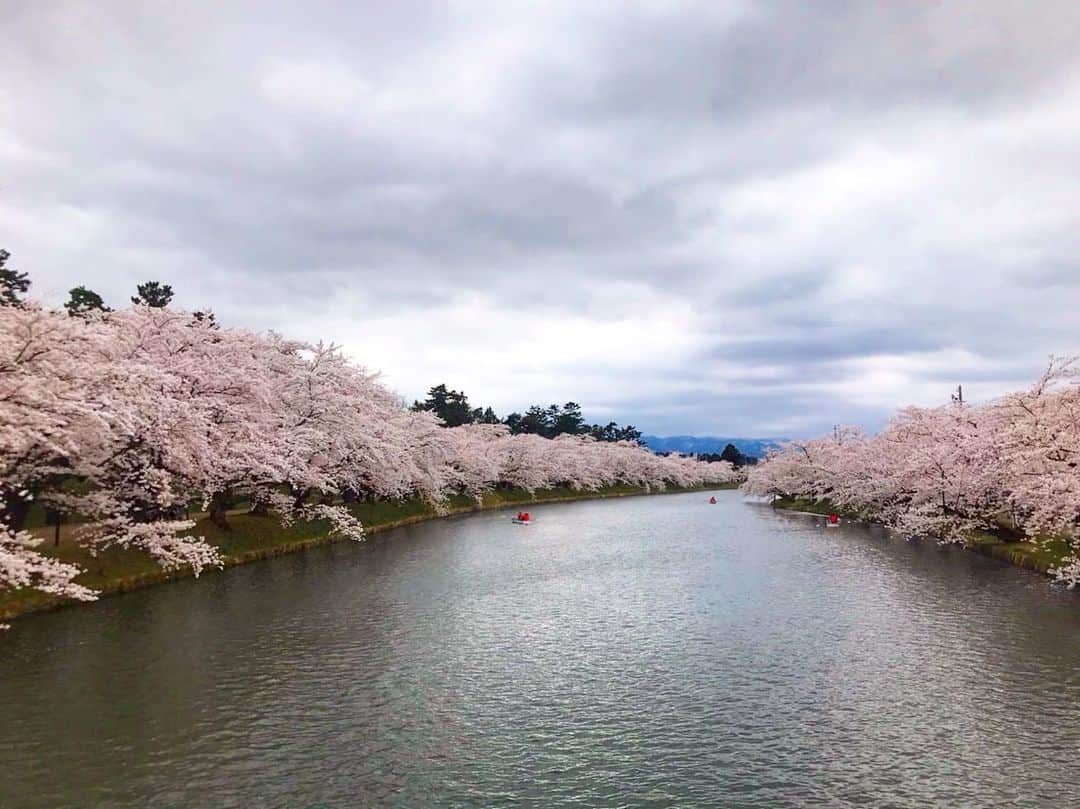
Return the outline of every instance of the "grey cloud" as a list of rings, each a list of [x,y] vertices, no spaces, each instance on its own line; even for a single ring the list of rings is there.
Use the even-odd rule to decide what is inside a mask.
[[[927,352],[947,347],[939,335],[918,329],[894,330],[845,329],[822,325],[811,334],[775,337],[719,343],[706,351],[706,355],[713,358],[746,360],[767,363],[784,363],[797,362],[807,365],[816,365],[842,359],[886,354],[891,355]]]
[[[1080,287],[1080,263],[1075,260],[1068,259],[1059,261],[1050,261],[1040,266],[1014,273],[1015,282],[1018,286],[1033,288],[1056,287]]]
[[[775,277],[759,281],[752,281],[726,290],[723,294],[726,303],[740,307],[775,307],[778,302],[794,301],[800,304],[813,299],[824,289],[827,283],[828,268],[809,267],[800,272],[785,273]]]
[[[923,4],[850,2],[812,4],[795,1],[754,4],[752,12],[732,20],[691,13],[659,19],[653,15],[625,14],[597,40],[601,56],[588,82],[574,82],[569,74],[554,86],[580,88],[568,94],[573,110],[618,116],[739,118],[789,105],[820,105],[855,112],[910,105],[944,104],[975,108],[1027,93],[1075,65],[1075,38],[1080,27],[1080,11],[1075,4],[1060,2],[1042,5],[1038,11],[1005,0],[927,5]]]
[[[394,323],[393,373],[409,399],[442,376],[480,400],[507,369],[477,367],[472,354],[514,335],[483,333],[484,322],[509,313],[545,328],[520,362],[599,411],[654,432],[808,432],[853,419],[878,427],[893,406],[935,400],[943,383],[965,379],[989,393],[1035,376],[1046,354],[1078,349],[1073,316],[1080,294],[1074,262],[1080,205],[1080,123],[1067,112],[1080,84],[1080,5],[1062,1],[1031,8],[1001,0],[941,4],[807,3],[581,5],[571,2],[516,8],[503,3],[222,3],[202,5],[21,1],[4,4],[0,139],[0,242],[54,304],[68,287],[87,283],[115,303],[148,276],[174,283],[181,305],[214,307],[232,323],[316,338],[331,319],[365,363],[376,319]],[[642,326],[622,332],[635,365],[613,356],[610,369],[548,346],[561,334],[617,327],[630,321]],[[419,326],[452,321],[454,306],[473,307],[475,333],[439,332],[456,357],[431,370]],[[883,371],[865,400],[850,401],[867,367]]]

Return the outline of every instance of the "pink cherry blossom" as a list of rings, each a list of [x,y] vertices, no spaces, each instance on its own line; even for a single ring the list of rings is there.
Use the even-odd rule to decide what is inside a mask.
[[[932,536],[947,542],[964,542],[972,530],[1010,530],[1022,532],[1033,541],[1042,533],[1066,537],[1080,551],[1080,372],[1076,358],[1054,358],[1033,386],[980,405],[953,403],[933,408],[908,408],[899,412],[879,435],[867,439],[856,428],[838,429],[832,436],[784,445],[751,470],[743,489],[747,494],[826,498],[837,506],[914,535]],[[1071,587],[1080,582],[1080,556],[1075,555],[1052,573]]]
[[[222,563],[217,550],[193,532],[192,512],[205,509],[220,527],[228,529],[227,507],[243,499],[287,524],[300,520],[326,519],[335,533],[358,539],[364,531],[346,505],[354,499],[424,497],[441,509],[451,494],[481,495],[496,487],[596,489],[619,483],[651,488],[729,483],[739,478],[729,464],[657,456],[634,443],[601,443],[587,437],[511,435],[503,425],[470,425],[448,429],[430,412],[413,412],[373,374],[349,359],[338,347],[225,328],[182,311],[140,306],[76,317],[34,305],[0,308],[0,490],[6,527],[0,551],[0,587],[32,587],[84,599],[89,593],[71,582],[78,570],[42,556],[22,527],[32,501],[86,518],[74,536],[94,552],[113,545],[146,551],[165,568],[189,567],[195,574]]]

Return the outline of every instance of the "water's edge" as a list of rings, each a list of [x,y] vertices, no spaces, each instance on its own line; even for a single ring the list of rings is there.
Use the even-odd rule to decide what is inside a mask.
[[[399,519],[363,522],[365,535],[372,535],[405,526],[467,514],[508,509],[520,506],[579,501],[735,489],[737,485],[714,485],[693,487],[668,487],[662,490],[629,489],[618,487],[552,496],[552,490],[538,490],[527,498],[515,497],[513,493],[488,492],[482,502],[473,501],[468,506],[452,506],[439,511],[412,515]],[[339,541],[352,541],[326,532],[288,542],[277,541],[273,532],[266,532],[267,541],[265,547],[257,547],[238,553],[222,554],[223,567],[204,571],[203,576],[219,574],[226,568],[272,558]],[[186,568],[171,570],[158,569],[108,580],[96,587],[100,599],[155,585],[194,577],[192,569]],[[0,621],[26,614],[80,606],[91,608],[97,601],[86,602],[47,596],[29,603],[0,604]]]
[[[992,533],[984,532],[980,535],[958,546],[962,548],[1009,564],[1016,567],[1038,573],[1048,578],[1052,578],[1051,570],[1054,566],[1054,561],[1030,553],[1034,543],[1011,541]],[[832,513],[835,509],[827,504],[822,505],[816,510],[810,510],[820,505],[806,501],[777,498],[770,504],[773,508],[810,516],[822,516]],[[844,519],[864,525],[880,525],[882,524],[866,520],[855,514],[839,511]]]

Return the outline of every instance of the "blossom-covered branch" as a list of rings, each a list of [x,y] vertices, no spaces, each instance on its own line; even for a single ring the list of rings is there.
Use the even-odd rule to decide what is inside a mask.
[[[1006,529],[1023,533],[1033,541],[1044,535],[1062,536],[1076,548],[1080,547],[1080,370],[1076,357],[1051,358],[1046,370],[1029,389],[1014,392],[980,406],[958,402],[934,408],[908,408],[900,412],[879,435],[869,438],[854,428],[838,429],[832,436],[787,445],[769,453],[764,463],[751,468],[743,491],[753,495],[797,496],[828,500],[838,508],[851,511],[915,535],[928,535],[950,542],[964,542],[973,530]],[[1051,573],[1072,587],[1080,581],[1080,558],[1075,556]]]
[[[338,347],[219,327],[213,318],[139,303],[123,311],[86,310],[75,316],[28,302],[17,307],[0,307],[0,514],[10,527],[0,553],[0,587],[33,587],[80,597],[87,595],[71,582],[78,569],[54,563],[34,551],[23,529],[33,502],[80,517],[85,521],[73,536],[95,551],[113,545],[145,551],[166,568],[189,567],[196,573],[222,562],[215,548],[191,532],[190,512],[204,510],[220,529],[229,530],[228,510],[240,502],[283,521],[324,519],[336,533],[359,539],[364,531],[347,506],[360,499],[423,497],[437,505],[455,493],[478,497],[496,487],[596,489],[618,483],[650,488],[732,482],[738,478],[730,464],[655,455],[633,442],[606,442],[583,436],[513,435],[505,425],[467,424],[447,429],[431,411],[412,411],[372,373],[348,359]]]

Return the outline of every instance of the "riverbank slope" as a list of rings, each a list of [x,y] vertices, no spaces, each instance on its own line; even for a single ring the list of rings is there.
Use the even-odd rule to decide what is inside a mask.
[[[362,523],[368,535],[399,527],[442,517],[542,503],[726,489],[737,486],[670,487],[661,491],[647,491],[640,487],[620,485],[591,491],[562,488],[539,490],[532,493],[520,488],[498,490],[485,493],[480,502],[466,496],[452,496],[438,509],[428,501],[419,498],[400,501],[380,501],[350,505],[350,510]],[[223,530],[206,519],[200,519],[191,533],[202,536],[219,550],[226,567],[290,553],[342,539],[329,534],[329,523],[325,521],[301,522],[286,528],[275,517],[233,512],[229,515],[230,531]],[[46,542],[36,550],[80,567],[85,571],[75,581],[99,592],[99,598],[193,575],[188,568],[171,571],[162,570],[146,553],[113,547],[93,557],[85,547],[63,537],[57,546],[52,545],[51,532]],[[31,612],[93,602],[80,602],[25,588],[0,594],[0,621]],[[206,576],[219,574],[218,569],[202,573]]]
[[[1060,537],[1039,537],[1034,541],[1024,541],[1021,535],[1001,529],[997,531],[972,531],[963,544],[963,548],[1050,576],[1050,570],[1063,565],[1070,554],[1069,541]],[[864,519],[861,515],[839,510],[827,500],[785,497],[773,499],[772,507],[799,512],[824,515],[836,513],[847,519],[863,522],[874,522]]]

